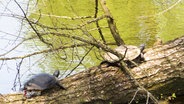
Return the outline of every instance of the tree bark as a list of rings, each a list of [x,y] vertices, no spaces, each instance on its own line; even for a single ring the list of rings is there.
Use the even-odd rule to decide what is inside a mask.
[[[57,88],[52,89],[48,91],[43,92],[42,96],[38,96],[30,99],[25,99],[22,94],[14,94],[4,95],[0,96],[0,104],[11,103],[17,104],[26,103],[36,103],[71,104],[125,104],[129,102],[133,99],[140,102],[142,98],[146,100],[147,94],[139,88],[135,84],[134,80],[129,77],[120,67],[114,66],[109,66],[102,64],[103,65],[96,66],[89,69],[66,78],[60,81],[65,86],[67,90],[60,90]],[[147,60],[138,66],[130,69],[134,76],[137,81],[158,99],[162,93],[162,96],[168,96],[174,93],[178,96],[180,95],[184,95],[184,40],[184,36],[179,38],[162,45],[148,49],[145,54]]]

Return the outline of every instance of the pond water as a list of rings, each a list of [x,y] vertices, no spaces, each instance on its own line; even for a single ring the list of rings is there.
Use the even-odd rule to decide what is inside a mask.
[[[167,41],[183,35],[184,31],[183,26],[184,28],[184,5],[183,1],[179,0],[178,1],[172,0],[161,0],[163,1],[155,0],[115,0],[117,1],[112,0],[108,0],[108,5],[115,19],[117,26],[122,37],[127,44],[139,45],[140,43],[144,43],[148,46],[152,46],[152,44],[155,40],[155,37],[159,36],[165,42]],[[47,71],[42,67],[38,67],[37,61],[42,57],[38,56],[34,57],[34,61],[30,61],[31,58],[24,59],[23,64],[19,67],[21,60],[4,61],[0,61],[0,94],[6,94],[15,91],[14,83],[15,81],[16,89],[18,90],[20,86],[20,82],[22,83],[28,78],[30,74],[35,74],[43,71],[52,73],[54,71]],[[3,0],[5,1],[0,1],[0,55],[1,55],[11,49],[15,46],[24,38],[23,35],[26,31],[22,30],[22,26],[27,26],[20,24],[22,23],[20,19],[9,16],[12,14],[22,15],[22,12],[20,10],[12,0],[10,2]],[[6,55],[6,57],[20,56],[26,54],[32,52],[31,49],[24,46],[20,46],[20,47]],[[22,3],[20,4],[26,8],[27,0],[17,0]],[[19,69],[20,69],[20,76],[16,76]],[[80,7],[81,8],[86,8],[86,4]],[[90,58],[86,63],[91,62]],[[91,66],[96,64],[90,63]],[[60,0],[55,0],[60,3]],[[19,34],[20,29],[22,34]],[[5,56],[0,56],[1,59]],[[111,38],[107,40],[113,40]],[[75,4],[74,2],[70,4]],[[21,79],[19,83],[19,78]],[[28,45],[32,43],[28,43]],[[77,4],[81,5],[80,3]],[[90,6],[93,7],[95,6]],[[75,61],[78,62],[80,61]]]

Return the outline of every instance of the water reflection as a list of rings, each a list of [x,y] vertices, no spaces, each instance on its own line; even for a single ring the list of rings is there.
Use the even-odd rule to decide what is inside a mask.
[[[174,37],[179,37],[183,35],[184,31],[183,27],[184,25],[184,19],[181,18],[184,16],[183,9],[184,11],[184,5],[182,4],[183,0],[161,0],[163,1],[155,0],[138,0],[140,1],[130,0],[126,1],[126,0],[119,2],[110,0],[109,3],[111,4],[108,4],[111,9],[113,15],[117,22],[117,24],[120,34],[127,44],[131,44],[138,45],[141,43],[146,43],[148,47],[149,46],[153,46],[152,45],[158,36],[165,42],[169,40],[176,38]],[[117,9],[117,8],[121,8],[122,9]]]

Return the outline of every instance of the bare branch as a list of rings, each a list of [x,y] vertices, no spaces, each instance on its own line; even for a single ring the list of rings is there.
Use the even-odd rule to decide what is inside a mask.
[[[18,83],[19,84],[19,88],[21,88],[20,75],[20,68],[22,64],[23,60],[22,58],[21,61],[17,64],[17,68],[15,69],[17,69],[17,73],[14,80],[13,87],[12,89],[15,91],[16,91],[16,87]]]
[[[36,29],[29,20],[25,12],[18,2],[15,0],[14,1],[18,6],[21,10],[24,16],[24,17],[29,24],[33,30],[37,35],[42,42],[48,45],[52,46],[52,44],[45,41],[43,37],[38,33]]]
[[[113,36],[115,41],[116,41],[116,43],[118,46],[123,45],[124,45],[124,42],[121,38],[118,32],[118,30],[115,24],[113,17],[110,12],[108,8],[106,6],[106,0],[101,0],[100,2],[102,7],[104,11],[106,16],[108,16],[107,21],[111,32]]]
[[[0,60],[11,60],[18,59],[22,59],[36,55],[42,54],[45,53],[53,52],[58,50],[68,48],[72,48],[76,46],[84,46],[87,44],[74,44],[76,45],[66,46],[61,46],[57,48],[53,49],[49,49],[36,52],[29,54],[21,56],[12,57],[8,57],[0,58]]]
[[[75,20],[80,19],[78,20],[83,19],[85,19],[92,18],[92,16],[83,16],[79,17],[78,15],[78,17],[74,17],[64,16],[60,16],[56,15],[46,14],[42,13],[42,16],[44,16],[56,18],[60,18],[64,19]],[[30,12],[30,13],[38,15],[41,15],[38,13]]]
[[[99,33],[104,44],[106,44],[106,41],[104,37],[101,29],[99,25],[98,21],[96,21],[96,25]],[[98,0],[95,0],[95,13],[94,18],[97,18],[98,12]]]

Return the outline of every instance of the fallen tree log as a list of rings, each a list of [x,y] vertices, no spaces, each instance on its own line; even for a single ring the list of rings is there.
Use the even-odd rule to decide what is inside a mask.
[[[30,99],[25,99],[22,94],[14,94],[4,95],[0,96],[0,104],[7,103],[12,103],[16,104],[25,103],[33,104],[34,103],[38,103],[68,104],[125,104],[133,100],[136,101],[140,101],[140,99],[146,99],[148,94],[143,91],[136,85],[135,86],[134,80],[129,77],[124,71],[122,71],[120,67],[114,66],[108,66],[104,64],[100,66],[96,66],[89,69],[66,78],[60,81],[65,86],[67,90],[60,90],[57,88],[46,91],[40,96],[35,97]],[[135,79],[145,88],[150,92],[157,98],[161,96],[168,96],[174,93],[178,96],[180,95],[184,95],[184,40],[184,36],[174,40],[167,43],[166,44],[151,48],[146,51],[146,62],[144,62],[138,66],[131,69],[130,70],[134,76]]]

